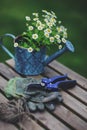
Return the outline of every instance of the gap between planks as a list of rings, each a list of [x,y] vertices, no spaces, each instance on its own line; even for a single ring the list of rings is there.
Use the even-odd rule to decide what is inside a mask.
[[[80,114],[80,116],[82,116],[84,119],[87,120],[87,117],[86,117],[87,115],[86,116],[87,112],[86,111],[87,111],[87,107],[84,105],[82,103],[76,100],[76,99],[70,96],[71,97],[70,99],[72,99],[72,100],[70,100],[68,99],[68,100],[66,100],[66,103],[70,102],[70,101],[74,103],[74,105],[75,105],[76,102],[76,106],[72,106],[72,107],[68,104],[68,106],[70,107],[70,109],[72,109],[72,107],[73,107],[73,110],[76,110],[77,113],[78,113],[79,106],[81,108],[81,110],[79,110],[79,114]],[[51,70],[50,71],[47,70],[45,74],[45,76],[53,76],[53,71]],[[12,67],[14,66],[14,60],[12,64],[12,60],[10,60],[10,65],[13,65]],[[66,96],[70,94],[66,94],[65,92],[63,92],[64,93],[64,97],[66,95]],[[84,114],[80,114],[80,113],[83,113],[83,110],[84,110]],[[74,91],[72,88],[71,92]],[[72,101],[75,100],[75,103]],[[81,97],[81,95],[77,97]],[[87,93],[86,93],[86,96],[87,96]],[[52,71],[51,73],[49,72]],[[70,103],[72,105],[72,103]],[[9,64],[9,61],[8,64]],[[77,105],[78,102],[78,105]],[[85,115],[85,118],[84,118]],[[79,104],[81,104],[79,105]],[[80,105],[82,105],[80,106]],[[76,88],[75,88],[76,89]],[[77,94],[77,93],[76,93]],[[84,94],[83,94],[84,95]],[[67,99],[67,98],[66,98]],[[86,98],[85,98],[86,99]],[[64,102],[65,103],[65,102]],[[78,109],[77,108],[78,108]],[[85,114],[86,113],[86,114]],[[84,115],[84,116],[83,115]]]
[[[87,126],[87,124],[79,118],[74,114],[67,109],[65,108],[61,105],[60,106],[59,105],[53,113],[54,115],[60,117],[61,118],[62,117],[64,121],[65,121],[70,125],[74,127],[75,129],[80,130],[83,128],[85,130],[86,130]],[[32,115],[36,118],[36,119],[41,121],[42,119],[42,121],[45,125],[47,121],[46,117],[48,117],[49,116],[51,120],[51,118],[49,114],[45,112],[45,115],[43,116],[42,112],[40,116],[38,113]],[[2,85],[6,86],[7,82],[6,84],[7,81],[2,78],[1,79],[0,81],[2,82],[3,80],[4,84]]]
[[[47,129],[52,130],[60,129],[61,130],[69,130],[71,129],[66,126],[61,122],[55,118],[50,114],[46,111],[42,114],[43,113],[38,113],[38,116],[34,116],[37,114],[33,114],[31,113],[35,118],[35,120],[38,120],[42,125],[43,123],[44,128],[48,127],[47,128]],[[2,76],[0,82],[2,79],[4,83],[5,83],[3,88],[3,90],[6,85],[6,82],[4,78],[3,80]],[[42,121],[41,119],[42,117]],[[36,128],[34,129],[36,130]],[[32,130],[34,130],[33,128]],[[1,86],[1,88],[2,88],[2,87]],[[50,121],[49,122],[49,120],[50,120]],[[23,122],[23,124],[24,124],[24,123]],[[53,128],[53,126],[54,126],[54,127]],[[38,129],[37,128],[37,130],[38,130]]]

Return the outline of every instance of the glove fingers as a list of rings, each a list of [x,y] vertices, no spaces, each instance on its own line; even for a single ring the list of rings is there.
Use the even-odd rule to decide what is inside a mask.
[[[36,104],[30,101],[28,103],[28,107],[31,112],[35,112],[37,108],[36,109]]]
[[[62,101],[63,103],[63,98],[60,96],[57,97],[57,102],[61,103]]]
[[[63,102],[63,99],[61,94],[59,94],[56,99],[58,100],[56,101],[60,103]]]
[[[43,111],[44,111],[45,107],[43,103],[37,103],[37,105],[36,105],[38,110]]]
[[[51,111],[55,110],[55,105],[53,103],[47,102],[49,103],[45,103],[45,107],[49,110]]]

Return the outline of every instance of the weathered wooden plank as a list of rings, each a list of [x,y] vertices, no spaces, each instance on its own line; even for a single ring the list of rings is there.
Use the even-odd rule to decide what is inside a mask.
[[[74,114],[69,110],[63,106],[62,105],[58,105],[60,106],[56,107],[55,111],[53,113],[54,115],[61,118],[61,116],[63,120],[70,125],[73,126],[74,129],[77,130],[87,130],[87,122],[84,121],[76,115]]]
[[[87,119],[87,106],[82,103],[75,98],[73,97],[67,93],[63,91],[61,91],[62,95],[63,95],[64,103],[67,107],[71,109],[77,113],[78,113],[79,116],[82,116],[86,121]],[[69,89],[68,91],[72,93],[73,90],[73,93],[76,94],[75,96],[76,97],[78,94],[78,98],[82,99],[80,100],[85,99],[83,100],[87,103],[86,99],[87,101],[87,93],[85,92],[86,97],[84,99],[84,95],[83,97],[84,94],[85,93],[81,94],[83,93],[80,93],[80,97],[79,97],[78,93],[78,89],[77,91],[77,93],[75,93],[74,93],[74,89],[77,89],[79,88],[76,86],[75,88],[71,89],[71,92]],[[46,69],[46,70],[44,74],[46,76],[50,77],[53,76],[58,74],[51,69],[47,68]],[[81,91],[83,92],[83,90]]]
[[[5,103],[9,101],[0,93],[0,103],[6,102]]]
[[[76,79],[79,85],[81,85],[81,87],[87,90],[87,79],[75,72],[70,69],[62,64],[56,61],[54,61],[50,63],[49,66],[50,67],[58,72],[60,72],[62,74],[66,74],[67,73],[69,77],[69,78],[74,79]]]
[[[64,102],[63,103],[68,107],[74,111],[80,116],[83,117],[87,122],[87,106],[83,104],[79,101],[72,97],[68,94],[63,92],[61,92],[63,96]]]
[[[7,85],[7,81],[0,76],[0,88],[3,92],[5,86]]]
[[[68,91],[69,93],[74,95],[76,97],[87,105],[87,92],[76,85],[73,89],[69,89]]]
[[[81,116],[87,120],[87,109],[86,105],[85,105],[76,99],[65,92],[62,91],[61,93],[62,93],[64,100],[65,105],[66,105],[71,109],[72,109],[76,112]],[[86,98],[87,100],[87,95],[86,91],[82,90],[80,94],[79,93],[79,89],[77,88],[80,88],[76,86],[76,87],[67,91],[71,92],[71,94],[75,94],[73,95],[78,96],[78,99],[79,97],[81,101],[82,100],[86,103],[87,103]],[[51,69],[47,68],[46,67],[46,72],[43,74],[49,77],[56,75],[58,74]],[[76,89],[77,89],[77,91],[73,91]]]
[[[0,74],[5,76],[5,75],[9,76],[7,77],[8,79],[16,76],[20,76],[19,75],[7,66],[5,64],[1,63],[0,64]]]
[[[15,65],[15,61],[12,59],[8,59],[10,60],[6,60],[6,62],[9,66],[13,68]]]
[[[78,101],[77,99],[68,94],[69,94],[63,91],[61,91],[62,95],[63,95],[64,103],[67,106],[71,109],[77,113],[78,113],[79,116],[82,116],[85,120],[87,120],[87,106],[80,102],[80,101]],[[57,73],[52,70],[51,70],[49,68],[46,68],[46,72],[44,73],[44,76],[52,77],[51,76],[57,75]],[[80,93],[80,97],[79,96],[77,92],[75,96],[77,96],[78,95],[78,98],[80,98],[81,100],[84,98],[84,101],[87,103],[87,101],[86,100],[87,98],[85,97],[85,98],[83,97],[84,93],[82,94],[83,91]],[[73,90],[73,93],[74,93],[74,89],[79,89],[76,87],[75,88],[71,89],[71,91],[70,90],[67,90],[72,93]],[[87,93],[84,94],[87,95]],[[82,96],[83,98],[81,99]],[[77,91],[78,92],[78,91]],[[86,99],[85,98],[86,98]]]
[[[68,89],[67,92],[68,92],[75,97],[86,104],[87,106],[87,93],[84,89],[80,88],[77,84],[73,89]],[[51,77],[57,75],[59,75],[59,73],[55,72],[55,71],[48,67],[46,67],[46,72],[45,70],[44,76]],[[76,80],[75,78],[74,80]]]
[[[79,87],[76,86],[76,87],[70,90],[67,91],[71,92],[71,94],[74,94],[75,96],[78,96],[78,98],[80,98],[80,100],[85,99],[83,101],[87,103],[87,100],[86,99],[87,99],[87,93],[83,89],[80,88],[80,89],[78,89]],[[58,73],[53,70],[49,68],[46,68],[46,71],[45,71],[44,76],[48,76],[48,77],[54,76],[54,75],[58,75]],[[85,107],[86,106],[75,99],[78,104],[80,103],[81,104],[81,106],[84,106],[85,107],[85,109],[87,108]],[[86,117],[85,113],[86,111],[84,111],[82,112],[81,115],[84,115]],[[78,111],[78,108],[80,111],[79,106],[77,107],[76,111]],[[67,96],[68,94],[65,93],[65,92],[63,92],[65,96],[66,95]],[[74,99],[73,97],[72,97],[70,95],[71,99]],[[12,65],[11,63],[13,61],[7,62],[10,63]],[[13,67],[14,67],[14,62],[13,62]],[[77,90],[74,91],[74,89],[77,89]],[[81,92],[80,94],[79,91]],[[71,106],[68,104],[69,106]],[[72,104],[74,106],[74,104]],[[84,92],[82,93],[82,92]],[[85,95],[83,96],[83,95]],[[75,108],[74,109],[75,110]],[[83,113],[84,112],[84,114]],[[73,92],[73,93],[72,93]],[[68,99],[69,100],[69,99]],[[87,119],[87,118],[86,119]]]
[[[43,128],[40,126],[34,121],[28,117],[29,118],[25,119],[20,123],[19,124],[20,128],[22,128],[24,130],[44,130],[44,128]],[[47,129],[45,129],[45,130],[46,130]]]
[[[62,130],[66,130],[70,129],[67,127],[58,120],[55,118],[50,114],[46,111],[42,113],[36,112],[38,113],[33,114],[35,118],[41,122],[42,124],[46,125],[48,129],[53,130],[59,130],[57,129]]]
[[[0,121],[0,130],[18,130],[14,125],[7,123],[3,123],[5,122]]]
[[[86,110],[86,106],[84,104],[80,103],[78,100],[75,99],[75,101],[77,105],[76,105],[76,107],[74,107],[75,104],[73,104],[73,100],[74,98],[71,97],[70,95],[67,94],[67,93],[63,92],[64,94],[63,95],[64,95],[64,98],[66,98],[67,95],[70,96],[70,99],[72,99],[71,103],[70,103],[70,100],[69,99],[65,100],[65,102],[64,101],[65,105],[68,105],[69,108],[72,109],[79,114],[80,113],[80,116],[82,116],[86,120],[87,118],[86,117],[87,117],[87,115],[85,115],[87,113],[87,111],[85,111]],[[87,102],[86,100],[86,95],[87,94],[86,91],[78,87],[75,87],[76,90],[74,91],[74,88],[68,91],[71,91],[72,94],[74,94],[74,93],[77,94],[77,92],[82,92],[83,94],[79,93],[78,98],[81,97],[80,100],[83,100],[84,101],[85,100]],[[44,73],[44,75],[49,77],[54,76],[55,74],[58,75],[58,73],[56,73],[56,72],[54,73],[54,71],[52,69],[49,70],[48,68],[46,69],[46,73]],[[82,107],[81,109],[79,105],[79,102]],[[79,88],[79,89],[76,89],[76,88]],[[73,90],[73,93],[72,93],[72,90]],[[71,107],[73,105],[73,108]],[[83,108],[85,109],[83,110]],[[71,104],[72,103],[72,105]],[[84,117],[85,116],[85,118]],[[66,96],[65,95],[66,95]],[[76,95],[75,96],[76,96]],[[84,95],[84,96],[83,95]],[[80,109],[80,110],[79,109]],[[80,119],[80,118],[79,119]]]
[[[60,105],[60,107],[59,105],[53,113],[57,116],[61,118],[61,116],[63,120],[73,127],[75,128],[73,129],[82,130],[82,129],[86,130],[87,126],[87,123],[71,112],[71,111]],[[49,75],[52,75],[50,73],[49,71]],[[41,120],[40,118],[39,120]],[[47,72],[48,72],[48,71],[47,70]],[[72,90],[71,89],[71,91],[72,91]]]

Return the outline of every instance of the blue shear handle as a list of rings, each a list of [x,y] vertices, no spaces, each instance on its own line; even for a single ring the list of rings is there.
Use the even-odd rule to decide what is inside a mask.
[[[54,83],[59,81],[64,80],[67,78],[67,74],[59,76],[55,76],[51,78],[42,78],[42,83],[46,84],[45,85],[50,83]]]
[[[57,89],[62,88],[60,89],[66,90],[75,86],[76,84],[76,80],[66,80],[64,81],[59,81],[54,84],[50,83],[51,84],[47,84],[46,88],[49,89]]]
[[[15,36],[12,34],[7,33],[7,34],[2,35],[4,36],[0,36],[0,44],[2,48],[11,58],[15,59],[14,55],[3,45],[3,38],[8,36],[14,39],[15,39]]]

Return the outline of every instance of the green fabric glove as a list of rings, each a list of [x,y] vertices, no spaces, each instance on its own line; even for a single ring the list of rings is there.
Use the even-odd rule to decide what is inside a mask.
[[[25,97],[25,96],[24,92],[29,84],[38,83],[36,82],[40,83],[40,80],[39,80],[32,78],[26,78],[17,77],[10,79],[7,84],[7,85],[4,90],[5,93],[8,98],[12,97],[16,98]]]

